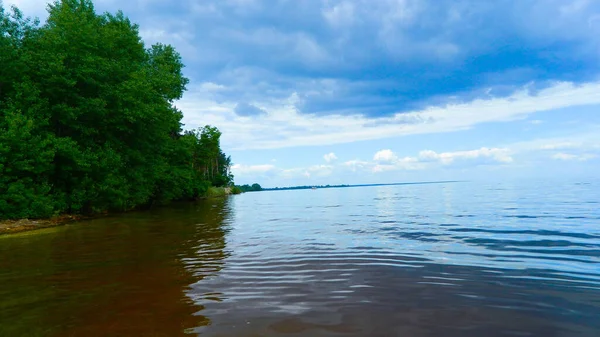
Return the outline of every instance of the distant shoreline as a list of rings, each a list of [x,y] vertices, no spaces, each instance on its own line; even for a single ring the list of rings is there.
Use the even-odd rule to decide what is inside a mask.
[[[294,190],[315,189],[338,188],[365,187],[380,186],[388,186],[411,185],[439,184],[448,183],[454,183],[465,182],[467,181],[451,180],[446,181],[438,181],[416,182],[390,183],[372,184],[337,185],[324,185],[302,186],[281,187],[269,188],[262,188],[261,192],[262,191],[271,191]]]

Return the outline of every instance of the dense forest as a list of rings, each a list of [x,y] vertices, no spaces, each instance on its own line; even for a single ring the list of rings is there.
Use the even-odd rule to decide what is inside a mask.
[[[184,66],[180,56],[170,45],[158,44],[146,48],[136,26],[122,12],[97,14],[91,0],[61,0],[48,5],[49,16],[45,23],[27,18],[17,7],[0,9],[0,219],[41,218],[64,213],[75,214],[125,210],[200,197],[212,186],[231,186],[233,177],[230,173],[231,159],[222,152],[219,141],[221,133],[212,126],[184,132],[181,125],[182,113],[174,107],[174,102],[182,97],[188,83],[182,72]]]

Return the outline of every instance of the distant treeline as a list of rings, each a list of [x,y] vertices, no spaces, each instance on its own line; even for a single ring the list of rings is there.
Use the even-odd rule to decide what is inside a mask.
[[[0,7],[0,219],[49,217],[61,213],[93,213],[107,211],[120,211],[202,196],[210,186],[231,186],[233,177],[230,172],[231,159],[220,150],[220,131],[210,125],[193,131],[182,132],[182,114],[172,103],[182,97],[189,80],[182,75],[183,64],[179,54],[170,45],[156,44],[146,49],[139,33],[139,27],[121,13],[97,15],[91,0],[61,0],[48,5],[49,16],[44,25],[25,17],[15,6],[10,10]]]
[[[350,187],[350,185],[336,185],[304,186],[284,187],[266,188],[262,188],[260,184],[255,183],[251,185],[245,184],[247,185],[236,185],[234,189],[234,194],[246,192],[263,191],[289,190],[313,189],[314,188],[333,188],[346,187]]]
[[[248,185],[249,184],[241,185],[236,185],[235,188],[241,192],[245,192],[262,191],[263,189],[260,184],[254,183],[256,184]]]
[[[266,188],[262,188],[260,184],[255,183],[251,185],[245,184],[247,185],[236,185],[234,190],[234,194],[245,192],[264,191],[290,190],[300,190],[304,189],[323,188],[334,188],[345,187],[349,187],[352,185],[325,185],[313,186],[315,185],[307,186],[302,186],[284,187]]]
[[[310,186],[302,186],[284,187],[266,188],[262,189],[266,191],[281,190],[300,190],[304,189],[323,188],[336,188],[349,187],[352,185],[312,185]]]
[[[416,182],[394,183],[366,184],[361,184],[351,185],[347,184],[337,185],[309,185],[299,186],[285,187],[263,188],[259,190],[266,191],[291,190],[313,189],[336,188],[362,187],[390,186],[407,185],[437,184],[444,183],[450,183],[461,182],[459,181],[433,181],[429,182]],[[256,185],[260,187],[261,186],[257,184],[252,185],[252,186]],[[243,186],[249,186],[248,184]]]

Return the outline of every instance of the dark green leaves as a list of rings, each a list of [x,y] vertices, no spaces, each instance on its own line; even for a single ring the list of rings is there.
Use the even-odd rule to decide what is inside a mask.
[[[139,35],[138,27],[120,12],[116,14],[97,14],[90,0],[61,0],[48,5],[49,17],[43,26],[25,17],[18,9],[7,11],[0,9],[0,169],[0,218],[45,217],[58,213],[88,213],[129,210],[141,206],[166,203],[172,200],[193,199],[203,195],[211,184],[215,186],[231,185],[233,178],[229,171],[231,160],[220,149],[220,131],[209,126],[181,135],[181,113],[173,105],[174,101],[181,98],[188,82],[181,72],[184,66],[180,55],[169,45],[158,44],[146,49]]]

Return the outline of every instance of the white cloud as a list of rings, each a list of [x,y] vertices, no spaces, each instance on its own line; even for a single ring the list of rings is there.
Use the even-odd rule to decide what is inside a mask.
[[[552,159],[558,160],[569,161],[586,161],[594,159],[598,157],[597,155],[593,154],[576,154],[564,153],[560,152],[560,153],[553,154]]]
[[[541,146],[540,149],[543,150],[556,150],[569,149],[578,148],[582,146],[582,144],[581,143],[571,142],[568,141],[566,142],[548,143]]]
[[[294,168],[290,169],[283,169],[278,172],[278,176],[283,179],[288,180],[296,179],[302,177],[306,178],[310,178],[310,172],[305,168]]]
[[[600,104],[600,82],[577,85],[569,83],[560,83],[538,92],[536,96],[529,95],[526,89],[507,98],[478,99],[471,102],[432,108],[406,113],[399,113],[382,123],[375,123],[379,120],[357,115],[331,115],[321,116],[299,113],[295,106],[299,99],[295,94],[281,101],[258,102],[270,113],[254,120],[237,116],[233,112],[235,105],[213,101],[210,96],[197,88],[192,90],[176,105],[184,112],[184,121],[189,128],[209,124],[219,127],[223,133],[223,143],[226,148],[239,150],[252,149],[269,149],[302,146],[331,145],[366,140],[381,139],[416,134],[441,133],[468,129],[483,123],[511,121],[524,118],[536,112],[562,108],[570,106]],[[427,121],[423,123],[404,123],[407,119]]]
[[[224,90],[227,88],[223,85],[217,84],[218,83],[208,82],[204,82],[200,84],[201,91],[202,90],[204,90],[208,92],[219,91]]]
[[[0,1],[3,5],[5,9],[11,8],[13,5],[17,7],[22,11],[25,16],[39,17],[40,19],[44,19],[47,15],[46,8],[47,4],[51,2],[50,0],[47,1],[43,0],[3,0],[5,1]]]
[[[578,157],[576,156],[571,154],[561,153],[557,153],[552,156],[553,159],[560,160],[573,160]]]
[[[495,164],[505,164],[513,162],[509,149],[505,148],[488,148],[484,147],[479,149],[474,150],[450,152],[443,152],[439,153],[431,150],[424,150],[414,157],[409,156],[401,158],[395,153],[389,149],[381,150],[375,153],[372,163],[356,161],[352,161],[343,163],[354,170],[359,169],[367,169],[374,173],[398,170],[421,170],[433,168],[437,166],[437,164],[450,165],[460,161],[468,165]]]
[[[338,159],[335,153],[331,152],[323,156],[324,160],[328,163],[332,162]]]
[[[422,169],[427,168],[420,163],[418,158],[414,157],[405,157],[401,158],[391,150],[386,149],[376,152],[373,158],[374,162],[370,166],[373,173],[383,172],[397,170],[409,170]]]
[[[334,167],[330,165],[313,165],[315,166],[311,166],[305,171],[308,172],[308,177],[322,177],[331,175],[333,173]]]
[[[233,174],[237,176],[254,175],[264,174],[271,171],[275,171],[277,168],[273,165],[269,164],[257,165],[248,165],[236,164],[231,167]]]
[[[240,174],[246,180],[262,177],[268,175],[270,181],[276,181],[282,185],[307,184],[321,182],[328,183],[332,176],[348,181],[363,181],[371,179],[394,179],[401,176],[406,178],[408,174],[414,174],[418,171],[440,174],[441,170],[452,168],[458,168],[462,169],[479,167],[498,168],[517,167],[534,163],[546,163],[549,158],[564,161],[583,162],[592,160],[600,157],[600,144],[588,141],[599,138],[598,133],[592,132],[588,134],[580,134],[580,139],[576,139],[571,143],[561,139],[540,139],[528,142],[515,143],[504,147],[485,147],[471,150],[438,152],[433,150],[423,150],[412,156],[401,156],[390,149],[384,149],[376,152],[370,160],[356,159],[338,163],[331,162],[327,164],[290,168],[280,168],[269,164],[261,165],[235,165],[233,169],[234,174]],[[561,148],[570,149],[572,152],[560,152],[549,155],[548,151]],[[579,141],[587,138],[587,143]]]
[[[505,148],[488,148],[484,147],[476,150],[438,153],[430,150],[421,151],[418,158],[422,161],[438,161],[445,165],[451,164],[458,160],[488,159],[494,162],[501,163],[509,163],[513,162],[513,158],[510,155],[510,151]]]
[[[573,150],[591,152],[596,152],[600,151],[600,125],[588,124],[586,128],[588,130],[581,130],[568,136],[547,138],[540,138],[513,143],[502,146],[510,149],[514,152],[522,153],[527,152],[538,152],[543,153],[546,151],[552,151]]]
[[[363,170],[367,167],[371,165],[372,164],[366,161],[356,160],[352,160],[350,161],[344,162],[342,165],[347,168],[351,170],[349,171],[355,172],[359,170]]]
[[[387,149],[383,150],[381,150],[376,153],[375,154],[373,158],[374,161],[381,162],[393,162],[397,160],[398,158],[391,150]]]
[[[399,169],[396,165],[384,164],[378,164],[373,167],[372,172],[375,173],[390,171],[394,171]]]
[[[232,172],[237,179],[244,181],[251,181],[259,179],[280,180],[296,181],[299,179],[303,179],[322,178],[330,176],[335,171],[335,166],[331,165],[314,165],[306,167],[287,168],[283,168],[270,164],[248,165],[240,164],[232,165]]]
[[[420,152],[417,157],[409,157],[399,158],[395,153],[388,149],[379,151],[375,154],[373,160],[378,163],[383,164],[393,164],[397,167],[407,168],[416,166],[410,164],[438,162],[447,165],[451,164],[459,160],[465,160],[486,159],[489,161],[499,163],[510,163],[514,160],[510,155],[510,151],[505,148],[488,148],[484,147],[479,149],[466,151],[446,152],[438,153],[431,150],[424,150]]]
[[[191,128],[208,124],[216,125],[223,133],[223,144],[226,149],[261,149],[336,144],[418,134],[449,132],[467,129],[483,123],[508,121],[528,117],[536,112],[580,105],[600,104],[600,82],[578,85],[561,81],[531,96],[527,87],[509,97],[482,99],[405,113],[398,113],[388,118],[378,119],[368,118],[358,114],[330,115],[322,116],[299,113],[293,104],[310,93],[305,88],[320,80],[292,78],[293,86],[279,85],[278,81],[286,76],[277,70],[287,63],[275,63],[275,67],[255,65],[252,55],[248,56],[252,63],[234,62],[236,55],[212,53],[212,48],[202,48],[196,43],[212,34],[227,42],[227,46],[236,45],[239,40],[263,52],[262,47],[276,48],[265,51],[283,50],[302,55],[296,59],[326,67],[332,62],[344,64],[346,55],[331,47],[344,38],[344,28],[332,35],[337,39],[325,42],[309,30],[295,29],[291,32],[262,25],[238,32],[230,26],[215,26],[199,39],[187,17],[177,19],[175,26],[168,20],[156,20],[157,16],[145,11],[140,13],[141,33],[148,42],[158,40],[176,45],[189,66],[185,72],[206,79],[206,83],[197,82],[177,105],[184,112],[186,127]],[[460,46],[453,46],[453,39],[418,39],[422,42],[409,41],[411,48],[405,48],[405,30],[422,23],[420,15],[426,14],[431,3],[411,1],[327,1],[316,11],[333,27],[343,27],[367,21],[377,23],[372,40],[385,45],[394,56],[418,49],[433,50],[432,54],[453,55],[463,52]],[[261,93],[251,101],[270,113],[254,120],[233,114],[236,103],[215,94],[225,92],[237,86],[249,90],[253,85]],[[331,90],[333,97],[353,85],[373,85],[378,83],[368,81],[364,83],[342,78],[326,78],[319,76],[325,84],[323,91]],[[201,76],[198,68],[207,59],[225,59],[229,65],[216,76]],[[30,9],[44,10],[43,0],[5,0],[4,5],[17,4],[28,14]],[[576,0],[564,5],[561,13],[586,13],[587,0]],[[127,4],[127,13],[135,13],[158,1],[135,1]],[[126,3],[113,0],[97,0],[98,5],[111,12]],[[235,0],[241,10],[260,9],[260,2],[248,0]],[[471,12],[465,8],[452,6],[451,17],[459,18]],[[215,2],[206,5],[206,11],[217,13],[220,6]],[[258,69],[255,77],[244,76],[243,71],[253,67]],[[302,95],[292,94],[286,99],[280,99],[287,90],[296,90]],[[271,77],[277,79],[277,85],[262,89]],[[545,22],[541,35],[557,33],[555,29],[547,33]],[[295,59],[284,55],[281,60]],[[365,49],[364,54],[369,55],[371,49]],[[152,21],[150,25],[145,24],[146,18]],[[565,21],[560,27],[564,27],[571,21]],[[568,35],[573,33],[563,30]]]
[[[350,25],[355,21],[354,12],[354,5],[350,2],[342,2],[332,7],[322,10],[322,14],[329,24],[335,28],[342,28]]]

